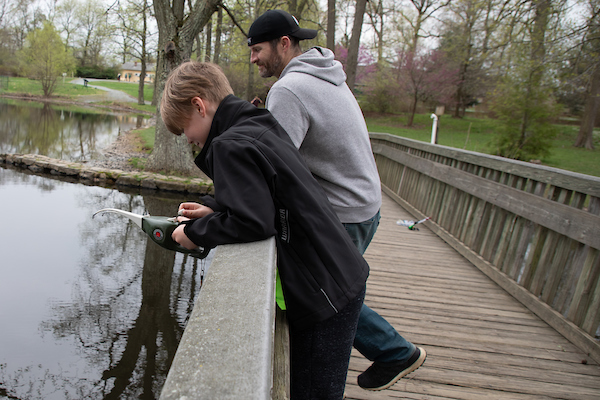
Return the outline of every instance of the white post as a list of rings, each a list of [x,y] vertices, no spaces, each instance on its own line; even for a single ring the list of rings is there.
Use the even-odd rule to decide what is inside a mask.
[[[431,117],[434,121],[433,122],[431,140],[431,144],[435,144],[436,143],[437,125],[438,119],[437,115],[432,113],[431,116]]]

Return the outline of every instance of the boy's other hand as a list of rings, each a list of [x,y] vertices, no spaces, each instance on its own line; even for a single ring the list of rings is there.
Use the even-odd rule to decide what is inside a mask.
[[[205,206],[198,203],[190,202],[181,203],[178,210],[178,215],[186,217],[191,219],[200,218],[205,216],[214,212],[210,207]]]
[[[172,239],[180,245],[189,250],[192,250],[197,248],[199,246],[190,240],[184,232],[184,226],[186,225],[180,225],[173,231],[172,235]]]

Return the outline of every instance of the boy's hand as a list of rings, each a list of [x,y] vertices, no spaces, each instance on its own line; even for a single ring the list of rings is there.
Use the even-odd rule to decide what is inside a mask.
[[[214,212],[211,208],[198,203],[188,202],[186,203],[181,203],[178,210],[178,215],[186,217],[191,219],[200,218],[205,216]]]
[[[179,244],[185,248],[191,250],[195,249],[199,246],[190,240],[184,232],[184,224],[180,225],[173,231],[172,235],[172,239]]]

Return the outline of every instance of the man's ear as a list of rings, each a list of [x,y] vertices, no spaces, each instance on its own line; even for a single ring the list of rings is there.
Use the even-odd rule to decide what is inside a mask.
[[[288,51],[291,47],[291,41],[289,37],[287,36],[282,36],[280,40],[280,44],[282,45],[282,50],[284,51]]]

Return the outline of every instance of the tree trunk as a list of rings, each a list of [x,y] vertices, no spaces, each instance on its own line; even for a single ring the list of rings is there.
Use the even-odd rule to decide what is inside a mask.
[[[336,0],[328,0],[327,25],[327,32],[326,45],[330,50],[335,51],[335,34],[336,20],[335,22],[336,16]]]
[[[215,64],[219,64],[220,60],[221,42],[222,29],[223,13],[223,8],[219,7],[218,11],[216,27],[215,34],[215,46],[214,50],[213,61]]]
[[[533,23],[534,24],[531,36],[530,71],[530,79],[527,90],[527,99],[526,104],[537,100],[538,96],[534,95],[539,91],[541,85],[544,72],[544,62],[546,54],[545,41],[545,36],[550,8],[551,4],[551,0],[531,0],[535,11]],[[519,149],[523,148],[527,140],[528,127],[529,128],[532,110],[530,108],[526,108],[523,113],[519,139],[515,150],[519,154]],[[520,159],[521,155],[516,154],[510,157]]]
[[[138,105],[145,105],[144,96],[144,88],[146,75],[147,65],[147,52],[146,48],[147,32],[147,13],[148,9],[147,2],[144,0],[142,17],[143,25],[143,34],[141,38],[141,65],[140,80],[138,88]]]
[[[138,91],[138,105],[143,105],[145,104],[144,97],[144,89],[146,74],[147,67],[146,62],[146,58],[145,51],[143,51],[142,54],[141,65],[141,69],[139,78]]]
[[[299,19],[298,11],[298,7],[297,0],[288,0],[287,3],[288,7],[288,11],[290,14],[298,19]]]
[[[412,103],[411,110],[407,124],[408,127],[412,127],[414,120],[414,115],[415,117],[418,101],[418,97],[415,93]]]
[[[362,27],[367,0],[357,0],[356,3],[354,20],[351,39],[348,49],[348,53],[346,65],[347,83],[350,89],[353,91],[355,84],[358,62],[358,57],[360,41],[360,37],[362,32]]]
[[[212,45],[212,19],[206,24],[205,28],[206,38],[206,42],[205,47],[206,45],[205,56],[204,61],[209,62],[211,61]]]
[[[204,0],[197,3],[190,14],[184,19],[184,0],[174,0],[172,7],[169,0],[154,0],[154,7],[159,33],[159,38],[156,80],[156,88],[159,100],[162,95],[165,82],[170,72],[184,61],[190,58],[193,41],[201,30],[208,22],[213,13],[217,11],[220,0]],[[157,171],[178,172],[186,175],[193,174],[196,170],[193,160],[192,150],[185,137],[174,135],[167,130],[161,118],[159,106],[157,106],[157,119],[154,149],[148,161],[147,166],[149,170]]]
[[[590,89],[587,95],[584,112],[581,123],[579,133],[574,145],[576,147],[583,147],[587,149],[594,149],[593,138],[593,130],[596,117],[598,110],[600,107],[600,61],[596,60],[594,71],[592,75]]]

